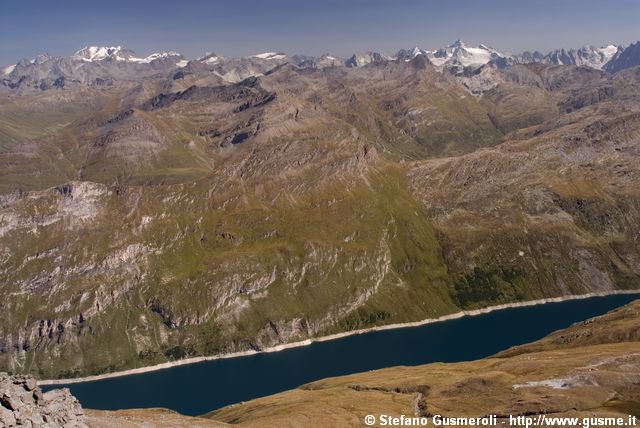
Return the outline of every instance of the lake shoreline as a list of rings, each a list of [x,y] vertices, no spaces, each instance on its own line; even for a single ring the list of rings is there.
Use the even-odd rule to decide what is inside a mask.
[[[640,290],[615,290],[611,291],[539,299],[498,305],[466,311],[461,311],[436,318],[430,318],[419,321],[378,326],[328,335],[274,346],[258,351],[250,350],[224,354],[188,358],[149,366],[102,374],[76,378],[41,380],[37,382],[39,386],[75,384],[157,371],[179,366],[215,360],[235,358],[265,353],[270,353],[310,345],[314,343],[334,340],[350,336],[378,331],[415,327],[471,316],[475,316],[505,309],[541,305],[549,303],[560,303],[560,302],[618,295],[625,295],[640,294]]]

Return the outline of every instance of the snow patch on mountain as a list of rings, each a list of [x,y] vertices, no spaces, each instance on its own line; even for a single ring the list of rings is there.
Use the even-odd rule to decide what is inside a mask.
[[[266,52],[264,53],[263,53],[252,55],[253,58],[264,59],[275,60],[279,60],[284,59],[288,56],[286,54],[274,52]]]
[[[428,59],[436,66],[457,66],[468,67],[473,66],[478,67],[500,58],[506,58],[508,55],[482,44],[478,46],[470,46],[459,40],[452,44],[434,52],[425,51]]]
[[[603,69],[609,72],[616,72],[628,68],[640,65],[640,42],[637,42],[628,46],[624,49],[620,48],[611,59],[611,60],[604,65]]]
[[[470,46],[459,40],[445,47],[431,51],[416,47],[412,49],[405,49],[401,50],[397,53],[395,58],[410,61],[414,58],[420,55],[426,56],[431,63],[438,67],[478,67],[488,63],[493,60],[510,57],[510,55],[501,52],[486,45],[482,44],[478,46]]]
[[[205,55],[197,59],[197,61],[206,64],[210,65],[215,64],[221,61],[221,57],[217,55],[214,53],[207,52]]]
[[[609,60],[618,52],[619,48],[618,46],[612,45],[608,45],[608,46],[600,48],[598,50],[604,57],[609,59]]]
[[[29,60],[28,61],[24,60],[21,61],[20,64],[25,65],[26,63],[35,65],[39,65],[44,63],[52,59],[53,59],[53,57],[47,53],[43,53],[36,56],[36,57]]]
[[[9,74],[15,69],[16,65],[14,64],[15,65],[10,65],[3,68],[2,69],[2,75],[7,75]]]
[[[413,49],[402,49],[396,54],[395,58],[408,62],[412,60],[416,57],[420,55],[427,55],[434,52],[427,51],[422,49],[418,47],[414,47]]]
[[[618,46],[612,45],[598,48],[590,46],[585,46],[577,51],[576,65],[581,65],[588,66],[593,68],[600,69],[614,57],[619,50]]]
[[[88,46],[74,53],[71,57],[73,59],[86,62],[95,62],[107,60],[111,60],[131,62],[141,63],[145,64],[150,63],[156,60],[172,57],[181,57],[182,55],[174,51],[154,53],[146,57],[142,58],[137,57],[134,52],[121,46],[108,47]]]
[[[528,62],[540,62],[548,64],[585,66],[600,70],[605,69],[605,65],[611,61],[623,50],[620,46],[610,45],[602,47],[598,47],[586,45],[578,49],[557,49],[552,51],[545,55],[537,53],[533,54],[526,52],[518,57],[519,62],[527,63]]]
[[[90,62],[97,61],[101,61],[107,59],[126,60],[118,55],[122,50],[122,46],[108,47],[88,46],[79,50],[72,55],[73,59]]]
[[[349,67],[361,67],[371,63],[374,63],[388,61],[396,59],[383,53],[375,52],[364,52],[366,53],[356,54],[352,55],[349,59],[346,60],[345,65]]]
[[[140,58],[132,57],[128,59],[129,61],[143,63],[150,63],[155,60],[167,58],[172,57],[181,57],[182,55],[176,52],[171,51],[169,52],[154,53],[144,58]]]

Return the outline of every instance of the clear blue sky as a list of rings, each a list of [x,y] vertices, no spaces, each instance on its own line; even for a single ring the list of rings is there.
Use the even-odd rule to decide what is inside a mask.
[[[548,50],[557,47],[578,47],[584,44],[630,43],[640,39],[640,0],[460,0],[456,1],[408,0],[141,0],[102,0],[98,2],[73,0],[12,0],[0,4],[0,65],[43,52],[65,56],[86,45],[124,45],[142,55],[161,50],[176,50],[192,58],[210,50],[228,56],[241,56],[270,50],[317,55],[326,52],[344,56],[367,50],[377,50],[394,53],[400,48],[418,46],[425,48],[441,47],[459,38],[474,44],[484,43],[505,51]]]

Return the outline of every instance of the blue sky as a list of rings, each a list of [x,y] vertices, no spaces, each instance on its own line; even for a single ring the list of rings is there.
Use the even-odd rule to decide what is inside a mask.
[[[398,49],[418,46],[430,49],[443,46],[460,38],[473,44],[484,43],[504,51],[547,50],[557,47],[578,47],[584,44],[630,43],[640,39],[640,0],[486,0],[433,1],[429,0],[234,0],[113,0],[96,2],[72,0],[21,0],[4,2],[0,7],[0,65],[43,52],[65,56],[86,45],[124,45],[142,55],[161,50],[176,50],[191,58],[212,51],[228,56],[240,56],[266,51],[280,51],[315,55],[327,52],[343,56],[367,50],[378,50],[394,54]]]

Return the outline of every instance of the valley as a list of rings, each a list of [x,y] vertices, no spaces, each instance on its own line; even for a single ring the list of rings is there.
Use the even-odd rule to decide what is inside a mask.
[[[529,300],[640,288],[639,197],[640,72],[631,59],[613,73],[605,65],[633,54],[635,44],[592,66],[526,60],[456,43],[440,53],[417,53],[410,58],[364,55],[351,62],[271,53],[232,60],[213,54],[191,61],[178,54],[137,56],[123,48],[86,49],[67,59],[44,56],[20,62],[2,77],[0,103],[0,290],[6,297],[0,304],[0,369],[48,379],[96,375],[203,356],[250,351],[376,326],[420,321],[467,310]]]

